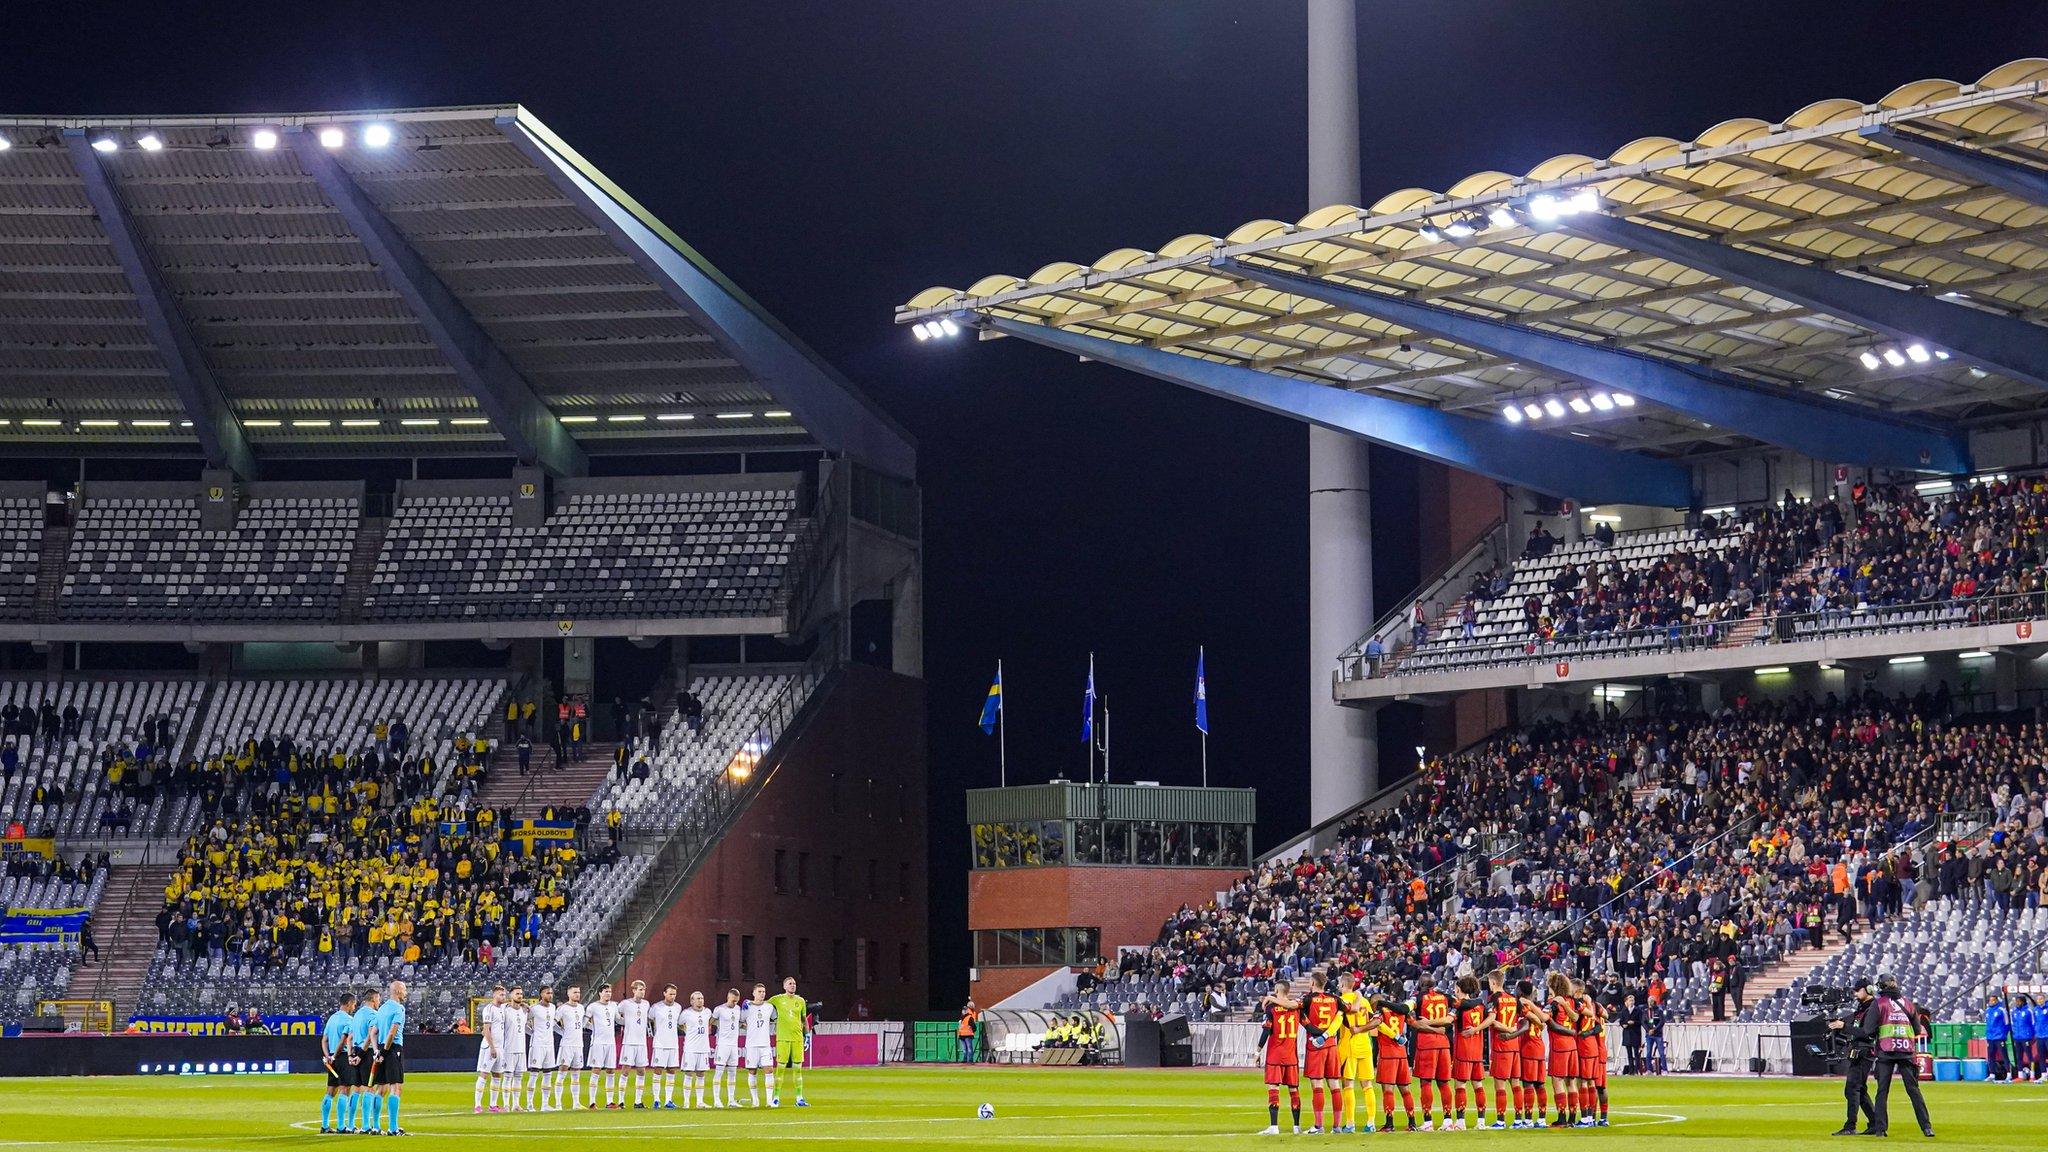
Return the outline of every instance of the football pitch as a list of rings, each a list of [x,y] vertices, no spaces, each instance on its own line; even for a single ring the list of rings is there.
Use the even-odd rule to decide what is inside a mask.
[[[1036,1146],[1064,1150],[1270,1146],[1276,1139],[1254,1135],[1266,1123],[1263,1089],[1250,1071],[911,1067],[820,1071],[807,1078],[811,1108],[764,1111],[601,1111],[473,1115],[471,1075],[417,1075],[408,1083],[402,1119],[413,1145],[429,1148],[503,1139],[520,1152],[580,1148],[634,1150],[692,1141],[707,1146],[741,1140],[817,1144],[847,1148]],[[320,1079],[309,1076],[19,1079],[0,1081],[0,1147],[269,1149],[347,1144],[368,1138],[318,1134]],[[1617,1079],[1611,1090],[1613,1127],[1603,1130],[1472,1132],[1307,1137],[1320,1144],[1446,1142],[1488,1149],[1591,1142],[1609,1148],[1841,1147],[1830,1135],[1842,1117],[1838,1082],[1722,1078]],[[2048,1148],[2048,1085],[1928,1084],[1926,1089],[1940,1143],[2031,1150]],[[1890,1139],[1923,1144],[1902,1091],[1894,1089]],[[983,1101],[995,1105],[996,1117],[979,1121],[974,1112]]]

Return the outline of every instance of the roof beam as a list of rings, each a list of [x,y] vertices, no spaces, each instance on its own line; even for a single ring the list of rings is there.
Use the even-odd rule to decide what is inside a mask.
[[[692,248],[524,111],[495,120],[503,135],[528,158],[574,208],[613,239],[676,306],[704,328],[726,352],[766,386],[817,442],[885,473],[907,478],[915,475],[917,452],[907,433]]]
[[[1981,366],[2048,390],[2048,328],[1834,272],[1818,264],[1796,262],[1735,247],[1746,236],[1733,233],[1722,242],[1594,213],[1572,217],[1563,222],[1571,231],[1612,246],[1680,264],[1864,326],[1901,340],[1925,341]],[[1812,226],[1826,228],[1824,217]]]
[[[62,134],[67,153],[131,290],[147,332],[211,467],[224,468],[245,479],[257,476],[258,464],[244,431],[152,261],[117,189],[83,130],[68,129]]]
[[[1514,429],[1500,422],[1457,415],[1431,408],[1171,352],[997,316],[962,316],[969,323],[1289,418],[1330,429],[1508,483],[1585,502],[1687,507],[1693,502],[1692,473],[1682,465],[1606,448],[1565,436]]]
[[[386,282],[402,300],[515,455],[525,464],[538,466],[559,477],[588,474],[587,455],[531,385],[411,245],[311,133],[290,126],[284,131],[301,165],[372,258]]]
[[[1861,135],[1895,151],[1918,159],[1975,183],[1990,186],[2037,206],[2048,206],[2048,171],[2019,163],[1978,150],[1966,148],[1921,134],[1904,132],[1889,124],[1879,124],[1862,130]]]
[[[1795,450],[1822,461],[1956,473],[1970,471],[1964,440],[1944,431],[1762,386],[1711,370],[1447,308],[1226,258],[1218,266],[1231,274],[1289,293],[1352,311],[1597,386],[1619,390],[1729,430]]]

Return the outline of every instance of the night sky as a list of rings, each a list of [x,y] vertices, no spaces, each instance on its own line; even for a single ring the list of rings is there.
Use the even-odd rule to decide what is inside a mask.
[[[890,308],[920,289],[1136,247],[1306,211],[1303,11],[1295,0],[1086,0],[933,4],[887,0],[534,4],[502,0],[486,5],[17,5],[0,40],[0,105],[17,114],[219,113],[522,102],[886,406],[919,439],[927,515],[926,668],[930,688],[935,1002],[949,1005],[965,985],[963,788],[995,782],[996,748],[974,725],[996,659],[1005,660],[1012,781],[1083,772],[1079,695],[1090,649],[1113,710],[1115,776],[1188,784],[1198,773],[1190,697],[1196,645],[1207,644],[1214,783],[1259,786],[1264,844],[1300,829],[1306,813],[1305,435],[1300,426],[1012,341],[921,346],[890,325]],[[1364,1],[1361,8],[1365,199],[1413,185],[1437,190],[1481,169],[1520,172],[1563,151],[1602,155],[1641,135],[1689,136],[1737,115],[1776,120],[1822,97],[1875,101],[1897,85],[1934,75],[1969,82],[2000,62],[2048,51],[2048,4],[1990,2]],[[1383,604],[1413,583],[1414,470],[1385,452],[1376,463]]]

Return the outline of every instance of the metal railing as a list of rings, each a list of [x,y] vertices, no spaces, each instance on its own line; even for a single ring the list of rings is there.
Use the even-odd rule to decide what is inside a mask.
[[[1366,648],[1371,641],[1377,639],[1385,650],[1391,652],[1396,638],[1408,627],[1413,606],[1419,602],[1425,603],[1442,598],[1460,579],[1468,583],[1480,561],[1490,559],[1497,564],[1507,558],[1507,545],[1504,519],[1496,519],[1482,531],[1472,545],[1431,583],[1422,586],[1383,615],[1370,631],[1342,654],[1339,661],[1363,660]]]
[[[838,665],[832,645],[820,645],[818,651],[756,715],[754,726],[736,748],[728,767],[698,782],[684,799],[680,818],[651,854],[655,859],[621,922],[606,930],[576,967],[593,966],[586,986],[617,977],[655,929],[663,914],[772,774],[782,751],[778,744]]]
[[[1464,639],[1456,635],[1426,642],[1420,652],[1410,649],[1397,661],[1368,662],[1362,655],[1348,652],[1339,662],[1338,678],[1345,682],[1456,671],[1518,663],[1634,657],[1656,652],[1688,651],[1724,647],[1737,627],[1753,621],[1761,626],[1742,646],[1768,646],[1842,635],[1930,630],[2037,621],[2048,615],[2048,591],[1887,605],[1866,605],[1791,613],[1757,613],[1732,619],[1634,629],[1616,629],[1547,638],[1526,634],[1509,639]],[[1413,668],[1415,659],[1437,656],[1457,658],[1450,667]]]

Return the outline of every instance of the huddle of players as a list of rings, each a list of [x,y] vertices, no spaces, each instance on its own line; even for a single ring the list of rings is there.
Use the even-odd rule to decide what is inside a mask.
[[[362,994],[344,993],[320,1031],[322,1062],[326,1071],[326,1090],[321,1103],[321,1133],[380,1134],[380,1123],[389,1122],[382,1135],[407,1135],[399,1125],[404,1077],[403,1045],[406,1021],[407,984],[403,981],[391,981],[388,995],[373,987]]]
[[[1353,973],[1340,974],[1333,994],[1326,971],[1312,972],[1309,992],[1295,1000],[1284,980],[1260,1001],[1269,1123],[1263,1134],[1278,1134],[1280,1090],[1286,1088],[1296,1134],[1302,1133],[1299,1082],[1307,1078],[1311,1087],[1314,1134],[1322,1133],[1326,1089],[1331,1111],[1330,1133],[1395,1131],[1394,1108],[1397,1091],[1410,1131],[1467,1131],[1468,1099],[1473,1109],[1472,1128],[1508,1129],[1607,1126],[1605,1015],[1583,984],[1555,971],[1547,977],[1547,998],[1539,1004],[1532,981],[1521,979],[1507,992],[1508,973],[1499,970],[1487,976],[1485,997],[1477,977],[1460,977],[1452,990],[1429,988],[1413,1005],[1360,988]],[[1494,1084],[1494,1120],[1486,1124],[1484,1079]],[[1421,1083],[1422,1115],[1418,1125],[1410,1081]],[[1368,1110],[1363,1126],[1358,1123],[1357,1102],[1362,1097]],[[1544,1117],[1554,1093],[1557,1116]],[[1432,1118],[1441,1098],[1441,1124]]]
[[[564,1002],[555,1002],[552,986],[540,988],[538,1000],[528,1004],[521,989],[498,985],[480,1013],[481,1037],[473,1111],[491,1111],[561,1111],[566,1088],[571,1109],[585,1109],[583,1072],[589,1072],[589,1108],[623,1109],[630,1074],[634,1109],[648,1109],[648,1079],[653,1072],[653,1109],[676,1109],[677,1070],[683,1078],[683,1107],[741,1107],[736,1093],[741,1072],[745,1071],[751,1106],[780,1107],[775,1074],[778,1065],[794,1074],[798,1107],[808,1107],[802,1091],[810,1013],[791,976],[783,981],[783,994],[769,998],[765,984],[755,984],[751,1000],[743,1002],[737,989],[728,990],[723,1004],[708,1009],[702,992],[693,992],[687,1005],[678,1002],[676,985],[665,985],[661,1001],[649,1002],[646,981],[633,980],[627,1000],[614,1002],[610,983],[599,986],[596,1001],[585,1004],[580,986],[567,988]]]

